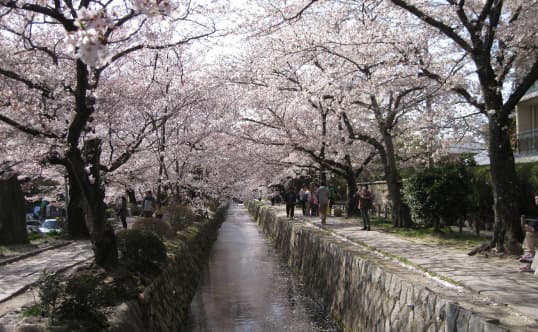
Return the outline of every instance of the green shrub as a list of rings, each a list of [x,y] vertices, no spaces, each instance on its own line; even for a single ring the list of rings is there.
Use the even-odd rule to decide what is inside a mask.
[[[216,212],[219,208],[219,202],[216,200],[209,200],[209,202],[207,204],[209,210],[213,212]]]
[[[111,293],[109,287],[103,283],[99,277],[89,272],[83,272],[77,273],[70,277],[66,282],[64,293],[64,298],[59,308],[58,313],[61,319],[91,321],[100,322],[105,322],[104,315],[97,310],[112,303],[107,295]]]
[[[50,318],[52,324],[56,324],[54,330],[73,330],[66,327],[70,325],[69,321],[78,321],[84,323],[76,323],[87,327],[91,330],[100,329],[105,326],[106,321],[105,317],[98,309],[111,305],[114,301],[116,294],[111,287],[105,284],[100,277],[89,272],[78,272],[63,281],[61,276],[52,273],[44,272],[41,277],[39,283],[40,308],[42,313],[46,315]]]
[[[108,218],[112,218],[116,217],[117,213],[116,209],[113,207],[108,207],[105,212],[106,213],[106,217]]]
[[[176,233],[182,230],[194,222],[195,218],[196,220],[194,213],[190,207],[183,205],[175,205],[171,206],[168,206],[163,209],[163,219],[170,224],[175,234]]]
[[[493,224],[494,219],[493,208],[493,199],[490,170],[487,166],[469,168],[470,174],[468,200],[468,218],[476,227],[478,231],[480,224]],[[526,164],[517,164],[516,169],[518,181],[518,188],[519,195],[517,198],[520,208],[520,214],[528,215],[532,215],[536,213],[536,208],[534,204],[534,193],[538,188],[538,163],[528,163]]]
[[[41,306],[39,305],[33,305],[24,309],[23,308],[22,315],[24,317],[37,317],[41,315],[42,311]]]
[[[45,270],[44,270],[40,277],[39,282],[38,280],[40,302],[41,308],[44,313],[52,315],[56,311],[62,297],[63,289],[59,279],[55,273],[51,273]]]
[[[117,245],[119,252],[119,256],[120,262],[124,264],[130,270],[143,273],[155,274],[160,272],[159,264],[165,262],[167,257],[166,252],[166,248],[161,240],[152,232],[134,229],[130,229],[126,230],[123,230],[117,233]]]
[[[139,219],[133,224],[132,229],[152,232],[157,235],[160,239],[168,238],[174,235],[175,233],[169,223],[161,219],[155,218],[143,218]]]
[[[137,204],[133,203],[128,203],[128,208],[133,216],[137,216],[141,215],[142,211],[140,207]]]
[[[528,163],[524,164],[520,164],[516,165],[517,174],[518,178],[519,192],[520,194],[519,199],[519,203],[521,214],[527,215],[531,215],[536,214],[536,207],[534,203],[534,194],[538,189],[538,163]]]
[[[493,214],[493,198],[490,173],[489,168],[485,167],[473,167],[468,170],[470,174],[466,201],[467,205],[467,220],[479,234],[480,229],[492,224],[494,219]]]
[[[465,165],[463,160],[457,161],[452,161],[444,160],[433,166],[419,170],[406,181],[404,186],[405,198],[414,216],[424,221],[428,225],[433,225],[436,230],[440,230],[440,221],[442,220],[448,224],[452,224],[458,219],[464,217],[466,208],[466,197],[469,176],[465,169]]]

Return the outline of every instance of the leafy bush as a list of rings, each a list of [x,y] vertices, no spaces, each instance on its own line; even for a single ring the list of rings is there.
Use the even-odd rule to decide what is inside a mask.
[[[519,198],[519,205],[521,210],[521,214],[530,215],[536,214],[536,207],[534,203],[534,194],[538,189],[538,163],[528,163],[526,164],[520,164],[516,165],[520,197]]]
[[[89,272],[78,272],[63,281],[63,277],[53,273],[44,272],[39,281],[40,308],[42,313],[50,317],[52,324],[57,324],[57,330],[66,329],[65,325],[70,325],[69,321],[81,321],[83,326],[89,326],[90,329],[100,329],[105,326],[106,318],[98,309],[113,304],[115,297],[115,293],[111,287],[103,282],[100,277]],[[67,330],[73,330],[68,327]]]
[[[138,230],[147,231],[152,232],[162,239],[171,237],[175,233],[171,227],[169,223],[161,219],[155,218],[143,218],[138,220],[133,224],[132,228]]]
[[[208,207],[210,211],[215,212],[219,209],[219,202],[216,200],[211,199],[207,204]]]
[[[70,319],[94,321],[104,321],[104,316],[96,309],[111,304],[111,300],[107,295],[111,294],[110,288],[106,286],[98,276],[88,272],[76,273],[68,279],[65,286],[64,294],[64,298],[58,311],[60,317],[64,319]]]
[[[124,264],[130,270],[143,273],[155,274],[160,272],[159,263],[165,262],[167,257],[166,252],[166,248],[162,241],[152,232],[135,229],[130,229],[126,230],[123,230],[117,233],[117,245],[119,252],[119,256],[120,262]]]
[[[115,208],[113,207],[108,207],[105,212],[106,213],[106,217],[108,218],[112,218],[116,217],[117,213]]]
[[[492,224],[494,220],[493,211],[493,197],[491,183],[491,179],[489,167],[474,167],[469,170],[471,175],[469,180],[468,207],[468,218],[476,227],[478,232],[480,226],[484,224]],[[534,204],[534,194],[538,188],[538,163],[529,163],[525,164],[517,164],[516,167],[519,190],[519,195],[518,199],[520,208],[520,213],[526,215],[531,215],[536,214],[536,208]]]
[[[492,224],[494,219],[493,214],[493,198],[489,168],[485,167],[473,167],[467,170],[470,172],[468,190],[466,201],[467,205],[467,219],[478,234],[481,228],[486,228]]]
[[[40,302],[41,308],[44,313],[53,314],[57,310],[57,306],[59,305],[63,291],[63,288],[61,284],[59,279],[55,273],[50,273],[45,270],[40,277],[38,282],[39,286],[39,292]]]
[[[436,230],[440,230],[440,221],[442,220],[451,225],[455,220],[464,216],[466,208],[466,197],[469,176],[465,169],[465,164],[461,160],[456,162],[445,160],[432,167],[421,169],[414,174],[405,182],[404,189],[406,201],[411,209],[414,216],[426,222],[427,225],[433,225]]]
[[[128,208],[131,212],[131,214],[137,216],[141,215],[142,211],[142,210],[137,204],[133,203],[128,203]]]
[[[42,311],[41,306],[39,305],[32,305],[32,306],[25,308],[22,312],[22,316],[25,317],[37,317],[41,315]]]
[[[176,233],[182,230],[192,223],[196,218],[194,213],[190,207],[183,205],[174,205],[172,206],[168,206],[163,209],[163,219],[170,224],[175,234]]]

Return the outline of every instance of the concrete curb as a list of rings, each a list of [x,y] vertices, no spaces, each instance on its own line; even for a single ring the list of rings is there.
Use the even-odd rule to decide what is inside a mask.
[[[6,265],[17,261],[20,260],[33,256],[45,251],[54,249],[69,245],[70,244],[74,242],[74,240],[68,240],[68,241],[61,243],[42,248],[35,250],[19,255],[1,260],[0,261],[0,266]]]
[[[0,301],[0,304],[6,302],[19,295],[25,292],[30,288],[37,284],[38,284],[39,280],[35,282],[31,283],[24,286],[19,289]],[[78,265],[80,265],[86,263],[90,260],[94,258],[93,257],[82,261],[77,262],[71,265],[67,266],[55,271],[54,274],[62,273],[63,272]],[[58,246],[56,247],[60,247],[62,246]]]

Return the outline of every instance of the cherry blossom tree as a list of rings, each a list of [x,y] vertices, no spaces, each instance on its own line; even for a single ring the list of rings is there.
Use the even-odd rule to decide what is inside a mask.
[[[104,190],[100,181],[102,139],[92,123],[105,105],[99,105],[99,88],[107,84],[108,79],[126,70],[136,70],[132,62],[136,54],[153,51],[183,47],[195,40],[209,36],[216,31],[214,22],[205,15],[211,10],[191,2],[145,1],[136,1],[132,3],[100,2],[85,0],[74,3],[70,1],[43,2],[2,0],[0,4],[0,18],[1,40],[4,46],[0,52],[0,81],[3,88],[0,96],[3,101],[0,121],[29,135],[41,138],[49,148],[48,163],[64,166],[69,176],[70,192],[77,191],[80,195],[80,201],[91,236],[97,264],[108,267],[114,266],[117,257],[114,235],[105,222]]]
[[[277,146],[289,151],[287,158],[280,161],[290,163],[290,169],[315,167],[323,180],[326,170],[341,176],[347,180],[348,194],[348,212],[352,214],[355,208],[352,200],[357,188],[357,178],[367,164],[375,157],[368,146],[359,146],[348,139],[337,108],[338,104],[334,89],[336,80],[331,76],[335,73],[334,68],[326,69],[320,65],[320,61],[316,61],[315,54],[302,49],[303,45],[292,42],[296,36],[292,30],[252,40],[251,52],[230,67],[235,71],[227,78],[242,91],[242,118],[245,122],[241,127],[243,138],[264,146]],[[262,56],[269,52],[271,57]]]
[[[414,34],[402,34],[397,24],[390,24],[386,22],[398,22],[398,13],[380,2],[362,3],[341,3],[325,2],[308,11],[306,7],[298,14],[276,26],[272,21],[267,24],[275,30],[270,32],[283,42],[270,41],[263,49],[269,49],[273,55],[280,56],[275,50],[275,45],[286,49],[280,62],[288,66],[293,65],[296,58],[300,58],[310,66],[309,70],[320,96],[309,104],[320,111],[323,120],[329,110],[339,117],[339,126],[348,131],[345,140],[361,142],[379,153],[386,177],[393,206],[392,216],[395,226],[410,226],[409,210],[402,200],[401,187],[402,183],[399,173],[397,144],[400,140],[398,136],[405,136],[403,122],[416,123],[418,106],[441,91],[441,84],[432,85],[422,74],[423,69],[436,66],[428,52],[428,41],[417,40]],[[285,68],[281,70],[273,70],[273,74],[279,74],[289,80],[286,89],[291,89],[291,84],[302,82],[300,68]],[[293,5],[286,6],[280,13],[286,18],[286,13]],[[341,150],[346,152],[346,145],[340,145]],[[298,86],[297,91],[307,90]],[[271,6],[271,12],[279,6]]]
[[[453,73],[453,62],[465,63],[463,69],[471,69],[463,80],[451,82],[453,91],[459,95],[488,119],[488,139],[492,181],[494,194],[495,232],[494,239],[488,247],[511,253],[519,252],[522,233],[518,218],[519,208],[517,204],[517,185],[513,155],[508,128],[512,120],[510,116],[517,103],[528,89],[535,83],[538,76],[538,61],[536,47],[536,21],[538,6],[532,1],[512,1],[508,2],[500,0],[474,1],[456,0],[436,1],[418,0],[420,1],[391,0],[389,1],[366,1],[357,3],[355,17],[362,18],[365,11],[382,3],[391,3],[403,10],[401,17],[394,21],[399,24],[400,30],[415,33],[417,37],[427,37],[431,35],[418,32],[416,22],[424,22],[423,26],[437,33],[435,48],[444,51],[446,66],[439,71],[434,71],[424,68],[422,74],[437,83],[446,82]],[[286,3],[283,9],[273,3],[273,8],[280,8],[280,24],[274,24],[273,28],[287,21],[294,21],[308,13],[319,10],[317,1],[308,0]],[[332,1],[328,2],[336,7],[341,3]]]
[[[506,1],[498,0],[476,1],[464,1],[448,0],[433,4],[427,1],[418,1],[390,0],[397,6],[410,13],[425,24],[436,30],[450,41],[450,47],[474,66],[474,77],[455,86],[453,90],[488,118],[488,134],[491,176],[493,187],[495,223],[493,240],[488,247],[511,253],[517,253],[521,250],[520,241],[523,237],[519,219],[518,192],[512,146],[510,142],[510,132],[511,114],[519,100],[538,78],[538,53],[536,46],[538,5],[532,1]],[[436,81],[445,79],[440,73],[431,72],[428,76]]]

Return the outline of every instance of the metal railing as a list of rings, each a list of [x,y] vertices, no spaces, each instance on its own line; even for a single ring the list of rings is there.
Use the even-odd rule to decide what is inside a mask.
[[[535,130],[525,131],[517,134],[517,152],[522,155],[538,155],[538,129],[533,129]]]

